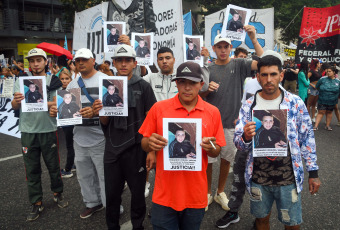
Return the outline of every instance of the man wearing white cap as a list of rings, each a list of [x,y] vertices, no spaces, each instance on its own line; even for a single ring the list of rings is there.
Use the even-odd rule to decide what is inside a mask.
[[[257,61],[244,59],[233,59],[229,57],[232,47],[230,39],[221,37],[221,34],[215,37],[213,49],[216,54],[217,58],[215,62],[210,64],[208,68],[210,72],[209,80],[205,80],[209,87],[207,91],[200,95],[206,99],[206,101],[216,106],[221,112],[223,126],[226,138],[227,146],[223,147],[220,154],[221,158],[220,170],[218,188],[214,197],[214,200],[221,205],[224,210],[229,210],[227,197],[224,191],[225,186],[229,172],[230,165],[234,160],[236,149],[232,143],[234,131],[234,122],[237,118],[241,104],[243,83],[246,77],[251,76],[251,70],[257,70]],[[256,53],[258,56],[262,55],[263,51],[255,36],[255,27],[247,25],[243,28],[248,34],[254,46]],[[208,181],[208,206],[213,200],[211,188],[212,174],[212,163],[216,162],[217,158],[209,158],[208,171],[207,169]]]
[[[103,162],[105,139],[99,123],[99,118],[94,116],[92,108],[93,101],[99,98],[99,76],[108,76],[94,69],[95,61],[92,53],[89,49],[83,48],[77,51],[74,58],[76,66],[81,75],[72,80],[67,87],[67,90],[74,88],[81,88],[81,97],[82,109],[80,110],[83,120],[83,124],[74,127],[74,137],[75,163],[77,170],[77,176],[81,189],[81,191],[86,208],[80,215],[81,218],[87,218],[104,208],[106,202],[105,197],[104,169]],[[50,116],[56,116],[57,112],[57,107],[54,105],[50,110]]]
[[[19,129],[21,132],[21,136],[22,150],[25,167],[28,189],[29,202],[33,205],[32,210],[27,217],[27,221],[32,221],[37,219],[44,208],[42,204],[43,195],[41,183],[41,174],[40,155],[42,155],[51,179],[51,189],[54,194],[54,201],[62,208],[67,206],[68,202],[64,200],[62,196],[63,188],[63,184],[60,173],[59,155],[58,150],[57,135],[56,131],[57,129],[56,119],[49,116],[48,112],[29,112],[23,113],[21,110],[21,101],[25,99],[25,97],[20,91],[19,81],[17,81],[15,85],[14,96],[12,103],[12,108],[15,110],[20,110]],[[46,74],[45,70],[47,63],[47,58],[46,54],[42,49],[34,48],[28,52],[27,57],[33,76],[46,76],[46,83],[49,107],[53,105],[56,94],[56,90],[62,86],[61,82],[57,77]],[[50,84],[53,79],[54,85]]]
[[[106,141],[104,157],[104,168],[106,196],[106,220],[108,229],[120,229],[119,222],[119,208],[121,201],[121,195],[126,180],[131,193],[131,222],[134,229],[143,229],[143,222],[145,217],[146,209],[145,199],[144,195],[146,179],[146,153],[142,150],[141,145],[142,135],[137,132],[142,124],[149,110],[156,101],[151,85],[144,80],[139,76],[132,74],[137,65],[136,58],[136,53],[132,47],[128,45],[119,45],[115,50],[113,58],[113,63],[118,72],[117,76],[126,76],[128,79],[128,117],[109,117],[101,116],[100,121],[105,135]],[[103,106],[101,100],[96,100],[93,106],[96,115]]]

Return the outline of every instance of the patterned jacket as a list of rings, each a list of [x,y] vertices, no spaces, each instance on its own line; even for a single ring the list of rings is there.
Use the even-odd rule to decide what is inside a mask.
[[[316,153],[316,148],[314,134],[310,117],[306,107],[303,101],[298,96],[291,94],[286,91],[281,89],[282,98],[283,98],[280,104],[280,109],[288,109],[287,126],[287,135],[290,149],[293,168],[298,193],[302,191],[304,176],[302,158],[304,158],[306,165],[306,170],[310,173],[310,177],[317,177],[318,166],[316,162],[317,158]],[[247,189],[250,194],[251,181],[253,169],[252,142],[245,142],[243,138],[243,129],[247,122],[248,121],[252,121],[252,110],[256,104],[256,94],[261,91],[258,91],[255,95],[247,100],[242,106],[240,110],[239,116],[235,130],[234,139],[234,143],[239,150],[244,151],[249,151],[245,173],[245,178]]]

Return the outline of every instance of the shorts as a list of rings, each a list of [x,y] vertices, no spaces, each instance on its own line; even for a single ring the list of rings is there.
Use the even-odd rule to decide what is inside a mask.
[[[310,95],[314,96],[318,96],[319,95],[319,91],[315,88],[311,86],[309,86]]]
[[[222,147],[221,148],[220,154],[220,158],[224,159],[231,163],[233,163],[236,153],[237,149],[234,144],[233,141],[235,129],[233,128],[230,129],[224,128],[224,134],[227,145]],[[214,158],[208,156],[208,163],[213,163],[217,162],[218,157]]]
[[[327,105],[318,103],[317,108],[319,110],[333,111],[335,109],[335,105]]]
[[[282,186],[263,186],[252,182],[251,187],[250,207],[252,215],[253,215],[257,218],[263,218],[269,215],[271,211],[273,203],[275,200],[278,213],[278,217],[279,221],[285,225],[290,226],[301,225],[302,221],[301,193],[297,194],[296,183],[290,185]]]

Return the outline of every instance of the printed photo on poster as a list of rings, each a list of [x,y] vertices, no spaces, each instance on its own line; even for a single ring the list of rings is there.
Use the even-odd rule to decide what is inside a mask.
[[[256,122],[256,134],[253,138],[253,157],[283,157],[287,156],[287,148],[288,144],[287,137],[287,109],[281,110],[253,110],[253,121]]]
[[[184,35],[183,38],[183,45],[184,61],[192,61],[198,63],[202,68],[203,66],[203,58],[201,55],[201,47],[203,47],[203,36],[196,36]]]
[[[177,171],[202,171],[202,149],[200,145],[202,141],[202,123],[201,119],[172,118],[163,118],[163,137],[168,140],[168,145],[164,149],[163,153],[164,163],[164,170]]]
[[[111,21],[105,21],[103,25],[103,30],[105,35],[103,41],[104,39],[104,52],[109,53],[114,53],[115,47],[121,43],[118,40],[120,35],[125,34],[126,34],[126,24],[125,22]],[[106,34],[105,32],[106,30]]]
[[[224,37],[230,38],[232,40],[240,41],[244,41],[245,39],[246,33],[243,27],[246,25],[248,25],[251,14],[251,10],[249,9],[244,8],[229,4],[227,7],[223,24],[221,35]]]
[[[22,102],[22,112],[31,112],[44,111],[48,111],[47,104],[46,82],[46,77],[44,76],[31,76],[27,77],[20,77],[19,80],[20,87],[20,91],[25,97],[25,98]]]
[[[99,81],[99,93],[101,101],[102,101],[103,107],[99,112],[99,116],[128,116],[128,100],[127,81],[128,81],[127,77],[115,76],[111,76],[109,77],[100,77]]]
[[[0,79],[0,97],[11,98],[12,98],[14,91],[14,86],[15,80],[13,79]]]
[[[153,65],[153,50],[152,46],[154,37],[154,33],[132,33],[131,43],[136,52],[136,56],[137,64],[146,66]]]
[[[82,109],[81,100],[81,89],[79,88],[71,88],[73,89],[65,90],[57,90],[57,106],[58,110],[57,117],[57,126],[62,126],[73,125],[82,124],[82,117],[80,113],[81,107]]]

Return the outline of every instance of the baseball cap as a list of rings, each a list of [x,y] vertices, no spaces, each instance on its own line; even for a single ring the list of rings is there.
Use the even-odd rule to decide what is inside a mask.
[[[260,58],[262,58],[266,56],[273,56],[279,59],[280,59],[282,66],[284,63],[282,56],[278,53],[274,51],[270,50],[266,50],[262,55]]]
[[[180,79],[187,79],[196,82],[200,82],[203,80],[202,75],[202,73],[200,65],[194,62],[189,61],[181,64],[177,69],[176,77],[171,80],[174,81]]]
[[[215,37],[214,41],[214,45],[218,44],[218,43],[223,41],[229,43],[227,44],[231,44],[231,40],[228,38],[222,37],[221,34],[219,34]]]
[[[114,59],[121,57],[129,57],[136,58],[136,53],[134,49],[131,46],[124,44],[117,46],[115,50],[114,54],[115,55],[111,58]]]
[[[80,58],[91,59],[89,58],[94,58],[93,55],[93,54],[89,49],[85,48],[80,48],[82,49],[79,49],[76,53],[74,57],[74,59]]]
[[[46,55],[45,51],[41,50],[43,49],[38,48],[35,48],[31,49],[28,53],[28,55],[24,58],[29,59],[30,57],[37,56],[42,56],[46,59],[47,59],[47,55]]]

